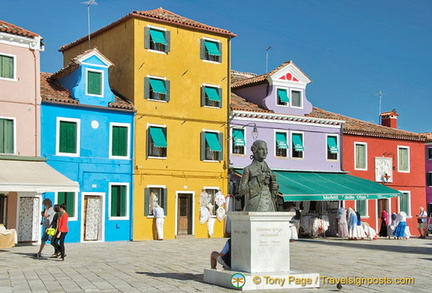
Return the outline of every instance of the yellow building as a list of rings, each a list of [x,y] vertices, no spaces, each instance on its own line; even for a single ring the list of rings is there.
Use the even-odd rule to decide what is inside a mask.
[[[208,222],[200,223],[200,211],[203,206],[199,196],[205,189],[211,198],[206,207],[210,213],[216,214],[215,194],[219,191],[226,196],[228,181],[228,134],[227,129],[230,86],[230,63],[231,39],[236,35],[226,30],[213,27],[182,17],[164,9],[160,8],[150,11],[135,11],[113,23],[91,34],[90,43],[86,36],[61,48],[66,62],[90,47],[96,47],[115,64],[110,72],[110,85],[123,95],[132,98],[137,111],[135,122],[135,148],[134,191],[132,203],[133,225],[133,240],[156,239],[155,220],[152,214],[155,197],[159,205],[165,207],[165,239],[171,239],[181,235],[193,235],[199,238],[209,237]],[[220,237],[224,235],[224,221],[215,220],[213,237]]]

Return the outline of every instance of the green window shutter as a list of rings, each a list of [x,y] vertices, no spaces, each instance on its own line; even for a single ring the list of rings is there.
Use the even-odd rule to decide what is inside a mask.
[[[155,147],[162,148],[166,148],[167,146],[167,142],[166,137],[164,131],[164,129],[160,127],[150,127],[149,130],[150,136],[152,140]]]
[[[222,88],[218,88],[218,94],[220,98],[219,104],[219,108],[223,107],[222,106],[222,102],[223,98],[222,93]]]
[[[221,101],[221,97],[220,99],[218,88],[212,87],[207,87],[206,85],[205,89],[205,93],[209,100],[212,101],[220,102]]]
[[[58,192],[57,203],[59,204],[63,204],[63,202],[66,206],[66,209],[69,216],[70,217],[75,217],[75,193],[73,192]]]
[[[113,126],[112,129],[112,155],[115,156],[127,156],[128,134],[128,129],[127,127],[119,126]]]
[[[62,153],[77,153],[77,123],[75,122],[64,121],[60,121],[60,130],[59,147],[59,151]]]
[[[223,142],[223,133],[218,133],[218,139],[220,146],[221,144],[221,149],[218,153],[218,161],[222,161],[223,159],[223,146],[222,148]]]
[[[168,44],[166,40],[164,31],[162,31],[154,29],[150,29],[150,34],[151,38],[154,43],[158,43],[163,45],[167,45]]]
[[[287,94],[287,90],[285,89],[278,89],[277,92],[278,98],[279,98],[281,102],[288,103],[289,101],[288,95]]]
[[[14,152],[14,121],[9,119],[0,119],[0,153],[11,154],[15,153]]]
[[[366,146],[361,144],[357,144],[355,145],[356,151],[356,166],[354,166],[358,169],[365,169],[366,167]]]
[[[102,73],[100,72],[88,71],[88,76],[87,93],[93,95],[102,95]]]
[[[167,45],[166,43],[165,47],[165,51],[167,54],[170,50],[170,35],[171,35],[170,31],[165,31],[165,37]]]
[[[242,147],[246,146],[244,135],[244,130],[242,129],[233,129],[232,132],[232,137],[234,146],[238,146]]]
[[[202,59],[206,59],[206,54],[205,41],[204,39],[200,39],[200,58]]]
[[[205,134],[205,139],[210,149],[210,151],[222,152],[222,149],[221,144],[219,138],[220,138],[219,135],[221,133],[207,132]]]
[[[113,217],[117,216],[118,204],[118,192],[119,194],[118,186],[111,185],[111,207],[110,216]]]
[[[304,150],[303,141],[303,135],[301,134],[292,134],[292,139],[293,147],[295,151],[302,151]]]
[[[153,92],[161,94],[167,94],[167,88],[166,90],[165,80],[159,79],[150,78],[149,83],[150,81],[150,86]]]
[[[151,80],[147,77],[145,77],[144,80],[144,97],[145,99],[149,99],[150,97],[150,84],[149,80]]]
[[[127,198],[126,200],[127,192],[127,187],[124,185],[122,185],[118,187],[120,187],[119,206],[119,216],[123,216],[122,217],[126,216],[126,208]]]
[[[200,135],[200,157],[203,162],[205,159],[206,147],[205,147],[206,145],[205,132],[201,132]]]
[[[0,77],[3,78],[14,78],[14,58],[9,56],[0,56]]]
[[[205,44],[205,48],[207,51],[208,55],[215,56],[221,56],[220,47],[218,42],[208,41],[206,39]]]
[[[360,216],[367,216],[366,210],[367,208],[367,200],[356,200],[356,210],[359,212]]]
[[[409,170],[408,155],[408,149],[406,148],[399,148],[399,157],[398,155],[399,163],[399,171],[407,171]]]
[[[149,215],[150,196],[150,188],[145,188],[144,191],[145,200],[144,201],[144,215],[147,216]]]
[[[285,133],[281,133],[277,132],[276,135],[276,143],[278,148],[281,149],[288,149],[286,134]]]
[[[222,62],[222,43],[218,42],[217,45],[218,43],[218,48],[220,55],[218,56],[219,58],[218,57],[218,62]]]
[[[410,215],[409,208],[409,194],[405,193],[402,193],[399,197],[399,208],[400,212],[404,212],[408,215]]]
[[[150,49],[150,29],[149,27],[145,27],[144,30],[144,48],[146,49]]]
[[[164,210],[166,216],[167,214],[167,202],[168,192],[166,188],[165,189],[161,189],[162,194],[161,195],[161,199],[162,201],[161,206]]]
[[[170,82],[169,80],[165,80],[166,93],[165,97],[165,101],[168,101],[166,102],[170,101]]]
[[[206,87],[204,86],[202,86],[201,89],[201,106],[205,106],[206,104],[206,96],[205,91]]]
[[[112,185],[111,188],[111,217],[122,217],[126,216],[126,186],[122,185]]]
[[[337,138],[334,136],[328,136],[327,139],[327,144],[329,152],[335,154],[336,152],[337,154],[339,150],[337,144]]]

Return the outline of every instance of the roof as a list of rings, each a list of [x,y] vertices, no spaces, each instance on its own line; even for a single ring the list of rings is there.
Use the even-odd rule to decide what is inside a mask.
[[[238,82],[249,78],[256,77],[257,75],[258,74],[251,73],[241,72],[233,70],[231,70],[231,83],[233,84]]]
[[[245,99],[233,93],[231,93],[231,100],[230,109],[233,111],[243,111],[258,112],[269,113],[273,113],[273,111],[262,108],[256,104],[248,101]]]
[[[429,133],[423,133],[421,134],[426,136],[426,142],[432,142],[432,132],[427,132]]]
[[[17,26],[4,21],[0,20],[0,32],[3,32],[21,36],[28,37],[36,37],[40,35]]]
[[[153,10],[143,11],[134,11],[130,13],[118,20],[94,32],[89,36],[94,37],[125,21],[132,18],[135,18],[153,21],[185,27],[217,34],[231,37],[235,37],[237,35],[227,30],[207,25],[184,17],[176,14],[170,11],[164,9],[161,7]],[[64,51],[78,44],[88,40],[88,36],[85,36],[69,44],[62,46],[58,51]]]
[[[54,78],[54,74],[46,73],[41,73],[41,97],[43,102],[46,102],[64,104],[79,105],[79,101],[73,99],[69,91],[65,88]],[[114,90],[112,90],[114,94],[115,98],[114,102],[109,103],[108,107],[111,108],[121,109],[128,110],[134,110],[133,104],[126,98]]]
[[[424,134],[420,134],[398,129],[380,125],[373,123],[364,121],[339,114],[330,112],[316,107],[314,107],[311,113],[306,115],[311,117],[328,119],[341,120],[345,121],[343,128],[343,133],[347,134],[363,136],[368,136],[384,138],[395,139],[418,141],[424,142],[426,140],[426,136]]]

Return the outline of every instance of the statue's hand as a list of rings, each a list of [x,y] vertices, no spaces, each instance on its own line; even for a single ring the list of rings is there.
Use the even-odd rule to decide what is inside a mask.
[[[271,184],[271,190],[274,191],[278,191],[279,189],[279,185],[278,183],[273,181]]]

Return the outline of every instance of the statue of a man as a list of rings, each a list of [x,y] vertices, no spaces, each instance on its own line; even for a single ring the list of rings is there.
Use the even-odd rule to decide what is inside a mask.
[[[253,160],[251,164],[244,168],[239,188],[239,195],[245,195],[245,211],[270,212],[276,211],[276,200],[278,193],[279,186],[273,173],[265,161],[264,161],[268,153],[268,150],[266,142],[261,140],[256,140],[251,147],[253,154]]]

